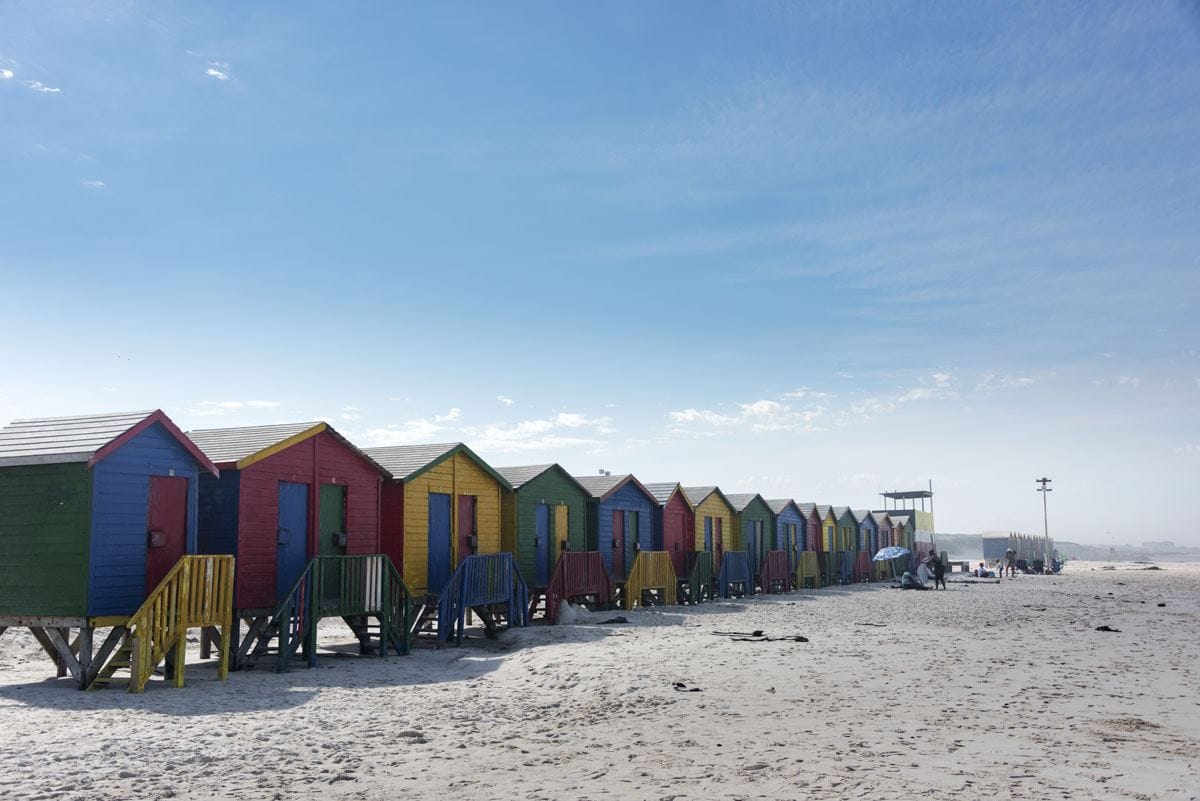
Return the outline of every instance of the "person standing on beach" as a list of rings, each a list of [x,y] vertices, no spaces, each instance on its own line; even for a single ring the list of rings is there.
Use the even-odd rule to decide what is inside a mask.
[[[927,563],[934,576],[934,588],[937,589],[939,585],[943,589],[947,589],[945,578],[945,564],[940,558],[935,550],[931,550]]]
[[[1008,576],[1010,579],[1015,577],[1016,569],[1016,552],[1010,548],[1006,553],[1007,570]]]

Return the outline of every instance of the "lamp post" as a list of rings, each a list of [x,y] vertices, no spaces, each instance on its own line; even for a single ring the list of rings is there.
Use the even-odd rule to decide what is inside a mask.
[[[1047,493],[1053,490],[1048,486],[1053,480],[1043,477],[1034,481],[1040,485],[1037,491],[1043,493],[1044,521],[1044,536],[1043,549],[1048,545],[1048,528],[1047,505],[1046,499]]]

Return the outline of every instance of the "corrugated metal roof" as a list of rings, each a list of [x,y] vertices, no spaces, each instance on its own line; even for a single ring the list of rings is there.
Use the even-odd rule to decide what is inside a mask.
[[[851,514],[851,509],[847,506],[840,506],[836,507],[833,507],[834,514],[839,521],[844,517]]]
[[[760,497],[757,493],[736,493],[734,494],[727,494],[725,497],[729,502],[740,514],[755,498]]]
[[[512,487],[515,490],[554,467],[554,463],[549,464],[497,467],[493,468],[506,479]]]
[[[872,513],[868,510],[852,510],[852,513],[855,518],[860,524],[866,520]]]
[[[797,505],[801,511],[802,515],[807,518],[807,517],[811,516],[812,512],[817,508],[816,504],[808,502],[802,503],[797,502]]]
[[[818,504],[816,507],[819,513],[822,520],[828,516],[832,508],[831,506]]]
[[[438,443],[430,444],[379,447],[364,449],[365,453],[384,468],[396,479],[405,480],[462,445],[462,443]]]
[[[629,478],[630,474],[615,475],[573,476],[573,478],[595,499],[600,499],[624,480]]]
[[[872,512],[871,515],[877,525],[883,525],[886,521],[890,521],[890,516],[885,512]]]
[[[321,424],[317,422],[194,430],[187,432],[188,437],[213,461],[218,463],[236,462],[290,438],[305,432]]]
[[[676,482],[653,482],[644,484],[645,488],[652,494],[660,505],[664,505],[669,502],[670,498],[680,485]]]
[[[86,462],[99,450],[155,413],[155,410],[81,416],[15,420],[0,430],[0,465],[7,466],[56,463]]]

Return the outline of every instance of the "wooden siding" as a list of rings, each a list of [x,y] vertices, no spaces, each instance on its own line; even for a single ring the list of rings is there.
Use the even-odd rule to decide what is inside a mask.
[[[613,567],[613,512],[619,510],[626,513],[637,512],[638,516],[637,543],[638,550],[653,551],[653,537],[654,511],[657,506],[657,501],[643,492],[637,484],[629,482],[599,504],[597,510],[597,548],[600,552],[607,568],[616,580],[624,580],[624,575],[618,577]],[[636,556],[632,543],[625,542],[625,571],[631,570]],[[625,526],[629,525],[627,516]]]
[[[237,555],[237,529],[239,470],[229,469],[221,472],[218,478],[209,473],[201,473],[198,509],[198,554],[224,554]]]
[[[875,524],[869,515],[859,524],[860,551],[869,551],[872,555],[879,549],[875,547],[877,542],[877,532]]]
[[[146,598],[147,524],[150,475],[166,476],[173,470],[176,477],[188,479],[186,553],[196,553],[196,533],[199,465],[194,456],[161,423],[156,423],[135,436],[94,466],[88,592],[88,616],[132,615]]]
[[[785,531],[785,525],[792,524],[797,525],[796,534],[796,540],[794,547],[798,550],[802,550],[806,522],[795,507],[791,505],[787,505],[780,514],[776,516],[772,549],[784,550],[786,542]]]
[[[654,549],[666,552],[670,557],[677,575],[684,578],[687,574],[688,554],[695,550],[694,537],[688,534],[694,530],[693,510],[679,491],[673,493],[667,503],[655,509],[655,528]]]
[[[736,550],[740,548],[740,534],[733,525],[733,509],[714,491],[695,508],[695,551],[705,551],[704,531],[704,519],[708,517],[714,520],[719,519],[723,521],[721,525],[725,551]],[[716,523],[713,527],[715,539]]]
[[[838,546],[837,531],[837,520],[831,510],[822,521],[822,540],[823,546],[822,550],[826,552],[834,552],[840,550]]]
[[[819,552],[823,550],[822,522],[818,511],[814,509],[806,519],[805,546],[805,550]]]
[[[235,606],[240,609],[273,608],[277,597],[276,578],[276,555],[279,520],[279,483],[291,482],[309,485],[309,501],[307,549],[309,557],[316,555],[317,529],[320,519],[320,493],[312,491],[313,484],[345,486],[345,531],[347,538],[346,555],[368,555],[380,552],[380,474],[371,464],[328,432],[322,432],[257,461],[240,471]]]
[[[773,535],[774,516],[769,507],[760,497],[755,497],[745,508],[742,512],[734,514],[733,527],[738,533],[738,550],[749,548],[749,540],[746,534],[745,528],[748,523],[762,522],[762,536],[758,546],[760,552],[753,555],[751,564],[756,573],[766,552],[770,547],[770,539]]]
[[[45,615],[84,616],[86,612],[91,499],[91,475],[84,462],[0,468],[0,615]]]
[[[524,484],[515,492],[504,490],[502,494],[502,512],[501,549],[513,554],[520,573],[530,587],[536,586],[536,549],[534,543],[536,531],[535,515],[537,506],[544,503],[550,506],[550,531],[553,542],[550,560],[551,567],[556,563],[560,550],[556,529],[555,506],[566,506],[567,540],[572,551],[586,551],[586,525],[588,496],[568,475],[557,468],[551,468]]]
[[[476,497],[477,554],[492,554],[500,552],[501,532],[501,484],[471,458],[463,453],[457,453],[404,485],[403,517],[401,536],[403,548],[403,577],[412,594],[422,595],[428,592],[427,568],[428,564],[428,494],[443,493],[455,496],[472,495]],[[452,564],[458,565],[458,537],[457,502],[452,502]]]
[[[845,551],[857,552],[857,538],[858,524],[852,513],[848,511],[837,520],[838,532],[838,540],[840,547],[838,550]]]

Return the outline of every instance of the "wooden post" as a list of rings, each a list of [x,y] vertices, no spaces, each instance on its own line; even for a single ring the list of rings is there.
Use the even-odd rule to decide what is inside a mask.
[[[225,618],[220,630],[220,638],[218,662],[218,678],[223,681],[227,679],[230,657],[231,632],[235,630],[237,616],[233,610],[233,594],[234,560],[229,560],[224,571],[223,596],[220,607],[223,611]]]
[[[90,680],[93,654],[93,637],[94,629],[89,623],[80,628],[78,639],[78,650],[80,665],[80,673],[78,677],[80,690],[85,689]]]
[[[181,568],[181,572],[177,580],[178,592],[172,628],[175,639],[173,644],[174,658],[173,683],[175,688],[182,688],[184,684],[186,654],[189,594],[191,573],[191,562],[185,562]]]

